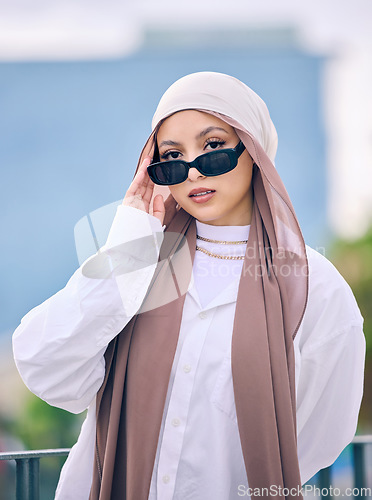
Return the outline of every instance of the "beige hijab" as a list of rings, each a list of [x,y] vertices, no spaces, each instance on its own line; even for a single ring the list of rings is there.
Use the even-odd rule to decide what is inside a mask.
[[[308,269],[304,242],[291,202],[273,163],[277,145],[277,135],[264,102],[249,88],[237,79],[220,73],[203,72],[189,75],[177,81],[163,95],[153,118],[153,131],[142,152],[140,162],[145,155],[153,153],[155,132],[161,121],[171,114],[184,109],[198,109],[211,113],[233,126],[256,164],[253,175],[254,202],[251,226],[237,300],[232,341],[232,372],[238,424],[248,481],[251,488],[259,488],[260,498],[269,500],[270,487],[276,487],[278,499],[302,497],[295,493],[301,484],[297,457],[295,379],[293,341],[305,311],[308,289]],[[164,239],[157,268],[142,309],[107,348],[106,355],[106,378],[97,396],[97,425],[96,456],[90,500],[147,500],[170,373],[177,344],[185,295],[191,274],[191,266],[196,244],[195,220],[181,209],[177,209],[171,195],[166,202],[166,233],[174,237]],[[168,298],[159,302],[159,296]]]

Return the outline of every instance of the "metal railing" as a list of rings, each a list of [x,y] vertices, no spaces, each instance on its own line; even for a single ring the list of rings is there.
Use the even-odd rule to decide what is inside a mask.
[[[70,450],[68,449],[50,449],[48,450],[39,450],[14,452],[0,453],[0,460],[15,460],[16,464],[16,500],[39,500],[40,495],[39,484],[39,475],[40,469],[39,464],[41,458],[60,456],[67,456]]]
[[[354,498],[360,500],[370,499],[372,488],[367,486],[367,473],[365,451],[366,446],[372,444],[372,435],[362,435],[358,436],[355,436],[350,445],[352,449],[353,477],[353,488],[357,494],[348,498]],[[321,500],[331,500],[330,486],[332,483],[332,466],[320,470],[318,476],[319,479],[318,484],[320,491],[325,493],[321,495]]]
[[[0,453],[0,460],[15,460],[16,464],[16,500],[39,500],[40,495],[39,490],[39,465],[40,459],[53,456],[67,456],[70,450],[68,449],[53,449],[49,450],[42,450]],[[372,497],[367,492],[372,490],[372,488],[367,486],[367,473],[365,451],[366,446],[372,444],[372,435],[355,436],[350,446],[352,447],[353,465],[353,488],[359,493],[353,497],[359,500],[365,500]],[[332,483],[332,465],[320,471],[318,475],[318,487],[321,494],[320,496],[322,500],[331,500],[330,486]],[[352,499],[353,495],[348,497]]]

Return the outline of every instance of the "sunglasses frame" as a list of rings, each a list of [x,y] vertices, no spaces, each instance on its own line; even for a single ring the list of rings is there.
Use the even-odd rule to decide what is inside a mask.
[[[182,183],[187,179],[189,170],[191,168],[195,168],[203,175],[208,177],[221,175],[230,171],[236,167],[239,158],[245,149],[244,143],[240,140],[235,148],[218,149],[201,155],[197,157],[191,162],[187,162],[183,160],[172,160],[150,164],[147,169],[150,178],[156,185],[173,185]],[[230,160],[229,168],[215,173],[205,173],[199,166],[200,159],[204,158],[210,155],[214,155],[222,152],[226,153]],[[186,171],[183,179],[179,181],[171,183],[165,183],[158,178],[155,172],[157,167],[163,167],[165,164],[169,165],[169,163],[175,164],[175,168],[182,165]]]

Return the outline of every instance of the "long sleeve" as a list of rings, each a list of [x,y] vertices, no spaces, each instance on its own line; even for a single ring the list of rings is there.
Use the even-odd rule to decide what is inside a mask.
[[[308,481],[318,470],[332,464],[347,444],[351,441],[355,434],[363,390],[363,383],[365,348],[365,341],[362,328],[363,320],[353,295],[348,285],[331,263],[313,250],[308,248],[310,276],[309,299],[302,326],[295,341],[297,389],[297,419],[298,451],[302,482]]]
[[[16,365],[25,383],[32,392],[49,403],[75,413],[81,412],[89,406],[102,383],[105,371],[104,352],[109,342],[123,329],[140,307],[154,272],[158,255],[159,239],[158,235],[162,233],[161,224],[156,218],[134,208],[119,206],[106,243],[97,254],[86,261],[74,274],[63,289],[29,312],[23,319],[13,335],[13,348]],[[111,273],[106,271],[108,266]]]

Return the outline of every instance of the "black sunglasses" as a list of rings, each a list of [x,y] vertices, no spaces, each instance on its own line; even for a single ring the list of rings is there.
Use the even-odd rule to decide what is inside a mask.
[[[203,176],[217,176],[228,172],[234,169],[238,163],[238,159],[246,148],[241,140],[235,148],[215,150],[199,156],[191,162],[187,162],[182,160],[172,160],[154,163],[148,166],[147,169],[150,179],[156,184],[161,185],[172,185],[184,182],[188,176],[188,172],[190,168],[196,168]]]

